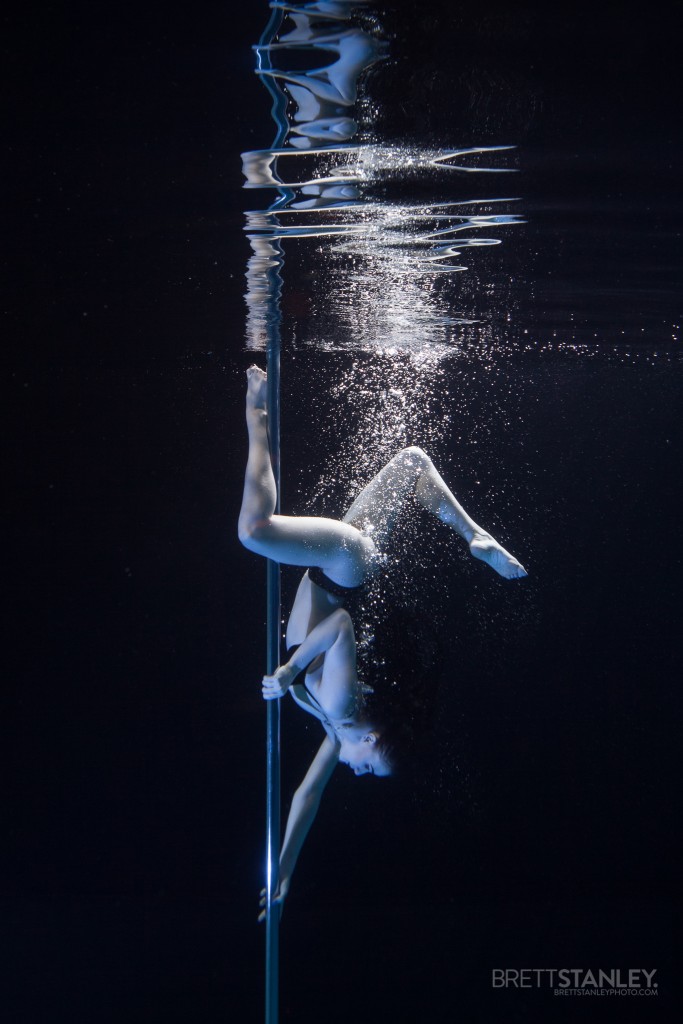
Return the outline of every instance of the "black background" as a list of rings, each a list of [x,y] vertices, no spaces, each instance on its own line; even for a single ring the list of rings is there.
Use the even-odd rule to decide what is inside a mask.
[[[250,51],[267,18],[260,3],[238,12],[225,5],[97,7],[77,5],[30,8],[7,22],[9,217],[4,317],[11,418],[7,447],[8,679],[6,703],[9,796],[3,881],[7,1021],[252,1021],[262,1016],[262,934],[254,920],[263,857],[263,715],[255,682],[262,671],[263,592],[259,570],[234,539],[244,453],[242,430],[244,267],[240,149],[269,145],[273,131]],[[522,313],[545,339],[577,308],[592,355],[525,357],[500,367],[500,382],[515,380],[526,398],[518,465],[534,477],[519,539],[532,567],[524,614],[514,621],[514,601],[494,580],[486,608],[493,622],[513,619],[497,651],[471,610],[482,580],[464,563],[458,608],[474,635],[455,642],[460,677],[457,713],[440,721],[433,756],[418,774],[367,787],[339,775],[307,847],[282,926],[282,1019],[468,1020],[673,1019],[679,997],[672,935],[678,862],[673,804],[678,736],[674,715],[679,669],[680,364],[675,340],[680,203],[675,193],[680,150],[671,108],[677,62],[672,15],[663,5],[632,18],[617,10],[552,12],[492,5],[456,11],[438,2],[417,16],[410,4],[384,11],[395,60],[371,73],[366,88],[381,106],[380,132],[420,143],[517,141],[524,153],[528,259],[540,277]],[[657,967],[662,992],[656,1000],[561,1002],[546,992],[492,992],[492,967]],[[302,356],[296,387],[284,368],[284,443],[309,429],[305,406],[294,400],[314,387],[319,361]],[[286,708],[292,750],[284,766],[289,793],[315,739]],[[475,386],[471,415],[491,401],[483,384]],[[632,348],[614,348],[623,329]]]

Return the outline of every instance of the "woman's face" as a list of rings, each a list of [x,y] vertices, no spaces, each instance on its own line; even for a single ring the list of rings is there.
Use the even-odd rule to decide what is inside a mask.
[[[391,768],[383,759],[376,746],[377,734],[370,731],[367,735],[358,740],[352,740],[346,739],[342,740],[339,755],[339,760],[350,767],[356,775],[373,774],[381,777],[391,775]]]

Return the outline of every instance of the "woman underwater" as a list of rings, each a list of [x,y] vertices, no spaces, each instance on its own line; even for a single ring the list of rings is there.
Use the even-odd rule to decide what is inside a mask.
[[[400,511],[410,496],[464,539],[472,554],[507,579],[526,577],[524,567],[464,511],[423,450],[412,446],[398,453],[359,494],[342,521],[319,517],[293,517],[276,515],[276,486],[270,459],[266,401],[266,374],[254,365],[247,372],[246,414],[249,448],[238,536],[246,548],[279,563],[305,567],[285,632],[290,659],[261,683],[265,700],[281,698],[289,689],[298,704],[321,721],[326,735],[291,803],[280,860],[280,881],[277,899],[281,904],[287,894],[298,855],[317,812],[326,785],[340,760],[357,774],[390,775],[393,765],[381,724],[368,714],[356,669],[356,647],[353,623],[343,603],[382,567],[382,553]],[[294,681],[304,672],[304,683]]]

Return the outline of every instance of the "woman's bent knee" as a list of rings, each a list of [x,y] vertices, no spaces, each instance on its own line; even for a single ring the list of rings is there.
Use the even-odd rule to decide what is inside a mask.
[[[401,451],[395,458],[399,460],[412,469],[417,469],[421,470],[431,465],[431,460],[424,450],[417,446],[409,446]]]
[[[350,614],[346,609],[340,607],[330,614],[330,620],[333,621],[340,634],[345,632],[348,633],[352,636],[354,635],[353,624]]]
[[[271,522],[270,518],[249,518],[245,517],[240,519],[238,526],[238,537],[243,546],[252,551],[260,554],[266,541],[271,531]]]

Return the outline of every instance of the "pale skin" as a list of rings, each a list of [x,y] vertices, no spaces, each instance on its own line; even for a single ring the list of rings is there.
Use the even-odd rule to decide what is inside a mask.
[[[266,374],[254,365],[247,372],[246,413],[249,449],[239,527],[239,539],[248,549],[282,564],[320,568],[332,582],[349,588],[360,585],[380,568],[380,554],[400,511],[411,495],[466,542],[471,554],[508,580],[528,575],[521,564],[469,516],[444,481],[425,452],[414,446],[399,452],[358,495],[342,521],[319,517],[294,517],[275,514],[276,486],[271,464],[267,427]],[[349,765],[356,774],[391,774],[376,746],[379,736],[373,724],[364,717],[356,665],[356,647],[351,618],[342,606],[344,601],[313,583],[305,573],[301,581],[287,626],[287,648],[297,647],[287,662],[262,681],[264,699],[281,699],[301,672],[305,672],[305,684],[322,714],[326,736],[292,801],[281,854],[278,902],[284,901],[300,850],[316,814],[324,790],[339,760]]]

